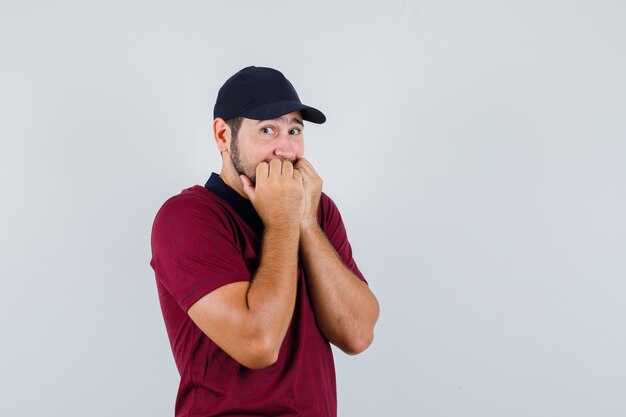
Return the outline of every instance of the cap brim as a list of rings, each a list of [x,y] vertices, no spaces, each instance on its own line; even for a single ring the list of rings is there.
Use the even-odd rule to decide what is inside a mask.
[[[308,106],[296,101],[283,101],[281,102],[271,103],[242,112],[238,115],[255,120],[270,120],[295,111],[300,111],[302,115],[303,119],[320,125],[326,121],[326,116],[320,111],[312,107]]]

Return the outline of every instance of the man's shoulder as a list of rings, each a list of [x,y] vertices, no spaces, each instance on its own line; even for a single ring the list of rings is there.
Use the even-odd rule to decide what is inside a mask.
[[[331,226],[333,222],[337,220],[341,221],[341,215],[338,208],[334,201],[329,195],[324,192],[322,192],[318,209],[318,221],[323,230],[325,230]]]
[[[321,209],[325,212],[331,212],[338,211],[337,205],[334,201],[329,195],[324,192],[321,193],[320,205]]]
[[[155,223],[164,221],[179,220],[185,219],[190,220],[196,219],[200,220],[212,218],[218,218],[227,215],[228,211],[228,207],[225,202],[203,186],[199,185],[195,185],[184,189],[179,193],[167,199],[160,208],[157,213],[155,219]]]

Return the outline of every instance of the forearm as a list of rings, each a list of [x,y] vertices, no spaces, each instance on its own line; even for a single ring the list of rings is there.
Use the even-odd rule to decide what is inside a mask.
[[[307,281],[317,321],[320,328],[329,341],[347,353],[359,353],[368,347],[373,339],[373,330],[379,314],[379,308],[377,300],[367,285],[357,277],[345,266],[319,226],[315,223],[302,228],[300,234],[300,253],[307,275]]]
[[[298,225],[279,228],[273,227],[266,227],[263,236],[262,249],[260,263],[246,294],[246,300],[253,331],[252,340],[261,340],[261,344],[277,354],[285,335],[293,314],[295,303],[297,287],[297,257],[299,234]]]

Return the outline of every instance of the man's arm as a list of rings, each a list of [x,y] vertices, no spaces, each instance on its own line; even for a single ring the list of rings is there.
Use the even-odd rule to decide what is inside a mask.
[[[301,158],[294,166],[302,173],[305,192],[305,212],[300,229],[300,253],[307,275],[307,280],[318,325],[328,340],[348,354],[356,354],[365,350],[372,342],[374,335],[374,327],[379,315],[379,305],[374,295],[366,284],[357,277],[343,262],[319,226],[316,218],[317,210],[321,195],[322,180],[309,162]]]
[[[292,317],[295,304],[297,285],[297,257],[300,221],[304,207],[302,181],[298,172],[294,170],[290,162],[286,162],[281,169],[281,160],[274,160],[269,163],[262,163],[257,168],[257,179],[256,190],[249,181],[245,189],[265,225],[260,263],[252,282],[237,282],[218,288],[197,301],[188,311],[189,316],[209,338],[239,363],[251,369],[260,369],[272,364],[278,359],[278,353]]]
[[[284,230],[269,228],[264,232],[260,264],[251,282],[239,282],[225,285],[204,296],[190,307],[188,314],[194,322],[210,339],[239,363],[251,369],[260,369],[275,363],[294,310],[297,286],[297,251],[298,229]]]
[[[379,304],[367,285],[345,266],[319,226],[315,223],[301,229],[300,240],[301,255],[307,274],[308,287],[310,291],[317,322],[325,336],[335,345],[348,354],[357,354],[365,350],[371,343],[374,337],[374,327],[379,315]]]

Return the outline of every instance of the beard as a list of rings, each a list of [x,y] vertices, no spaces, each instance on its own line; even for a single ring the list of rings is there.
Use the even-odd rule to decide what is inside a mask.
[[[233,165],[238,175],[245,175],[251,180],[254,185],[256,185],[256,181],[255,168],[250,166],[245,159],[245,156],[242,156],[240,149],[238,145],[238,137],[233,137],[231,142],[230,157]]]

